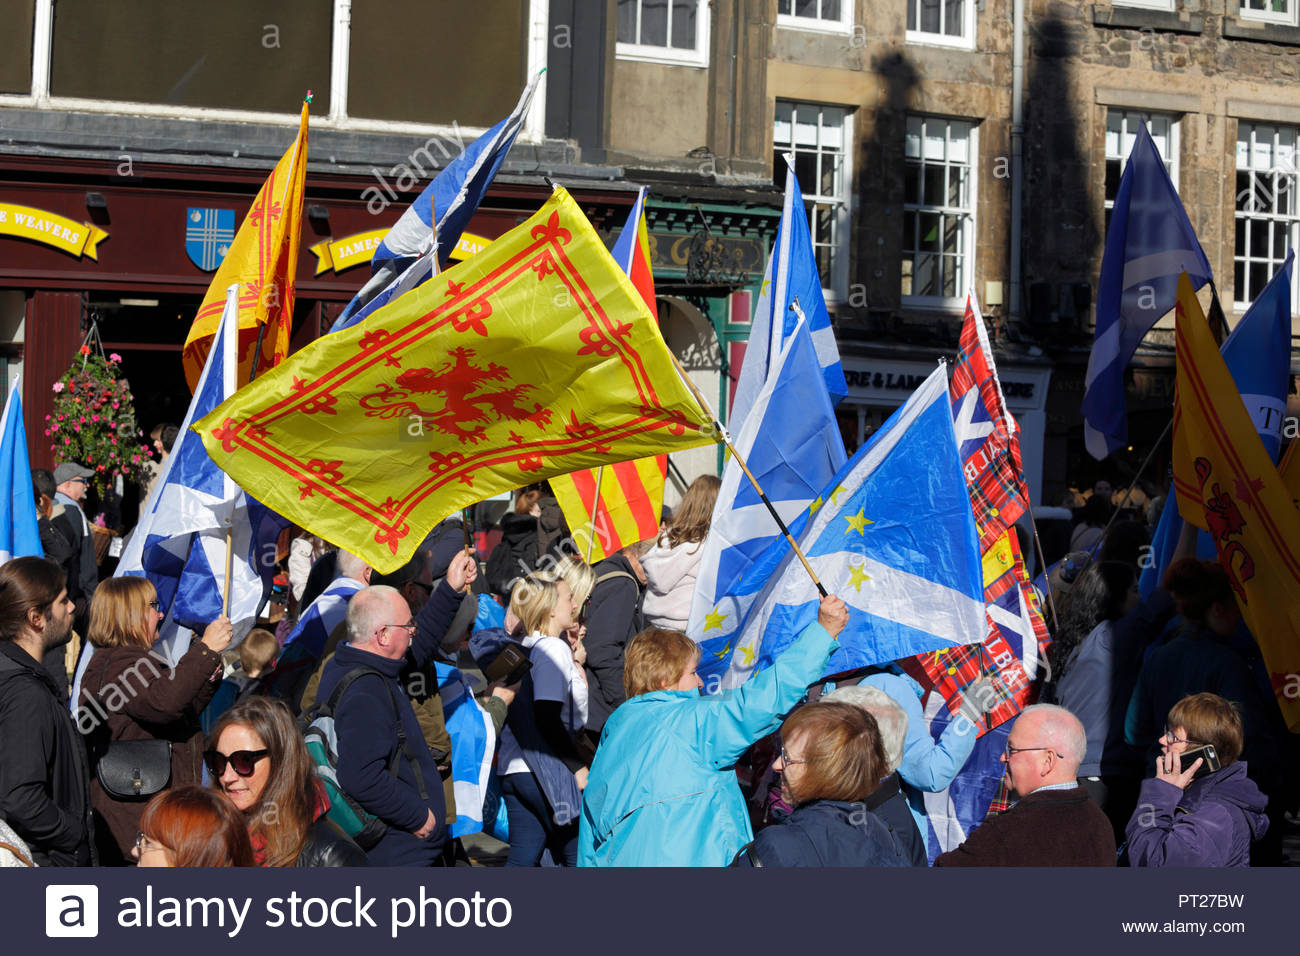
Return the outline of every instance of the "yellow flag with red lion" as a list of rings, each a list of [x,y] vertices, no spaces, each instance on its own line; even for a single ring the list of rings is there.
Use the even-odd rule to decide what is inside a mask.
[[[365,559],[383,573],[407,561],[430,528],[450,513],[496,493],[567,472],[717,441],[709,419],[679,374],[647,306],[569,194],[559,188],[534,216],[464,263],[427,281],[351,328],[322,337],[243,389],[194,426],[214,461],[248,492],[290,520]]]
[[[258,193],[216,273],[188,333],[183,352],[183,368],[191,390],[196,387],[224,311],[229,286],[238,284],[238,384],[244,384],[282,360],[287,355],[296,293],[295,285],[304,198],[308,135],[309,100],[302,105],[298,135],[277,164]]]
[[[1258,435],[1217,346],[1188,277],[1180,278],[1176,308],[1177,386],[1174,420],[1174,482],[1181,516],[1214,537],[1220,562],[1229,575],[1242,615],[1257,642],[1284,718],[1292,731],[1300,731],[1300,601],[1300,514]]]

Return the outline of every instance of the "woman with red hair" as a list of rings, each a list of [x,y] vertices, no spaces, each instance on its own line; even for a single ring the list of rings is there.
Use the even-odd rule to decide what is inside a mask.
[[[140,867],[215,867],[254,866],[254,856],[246,824],[238,810],[222,794],[197,786],[187,786],[159,793],[146,807],[140,820],[140,829],[132,855]]]

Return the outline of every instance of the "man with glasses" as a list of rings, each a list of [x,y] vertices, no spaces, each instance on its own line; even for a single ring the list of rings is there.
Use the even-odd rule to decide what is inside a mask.
[[[937,857],[935,866],[1114,866],[1116,846],[1112,827],[1103,812],[1077,783],[1077,769],[1087,748],[1083,725],[1066,709],[1044,704],[1027,707],[1013,723],[1002,757],[1007,787],[1020,800],[1008,811],[985,820],[959,847]]]
[[[358,590],[349,603],[346,618],[349,643],[340,645],[321,675],[318,700],[328,701],[344,679],[350,681],[333,705],[338,747],[338,785],[368,812],[381,819],[389,828],[367,855],[372,866],[439,866],[447,839],[446,804],[437,762],[424,740],[420,723],[400,681],[406,666],[422,667],[434,656],[461,603],[462,589],[476,577],[476,562],[468,552],[461,552],[451,563],[446,574],[414,621],[407,600],[394,588],[381,585]]]

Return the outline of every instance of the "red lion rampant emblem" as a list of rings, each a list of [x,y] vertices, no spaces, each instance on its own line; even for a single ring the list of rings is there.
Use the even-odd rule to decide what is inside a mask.
[[[531,421],[543,430],[550,424],[552,413],[536,401],[527,409],[525,398],[535,387],[524,383],[495,389],[491,383],[508,381],[510,377],[507,368],[491,362],[485,367],[474,364],[475,350],[459,347],[449,351],[450,361],[436,368],[415,368],[402,372],[395,381],[396,388],[385,385],[378,391],[365,396],[359,401],[368,416],[385,418],[404,417],[419,419],[421,426],[452,436],[462,443],[475,443],[485,438],[486,426],[493,414],[496,421]],[[411,398],[422,395],[440,395],[445,402],[441,409],[426,409]]]

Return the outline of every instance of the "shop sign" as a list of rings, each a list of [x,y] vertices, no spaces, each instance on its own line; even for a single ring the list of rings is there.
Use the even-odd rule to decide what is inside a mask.
[[[89,223],[79,222],[64,216],[41,209],[10,203],[0,203],[0,235],[30,240],[53,248],[78,258],[84,257],[97,261],[97,243],[109,237],[107,232]]]
[[[315,270],[317,276],[331,270],[338,273],[370,262],[377,247],[390,230],[385,228],[352,234],[341,238],[321,241],[310,247],[310,251],[317,259]],[[469,233],[462,233],[450,258],[457,261],[465,259],[478,252],[490,244],[491,240]]]

